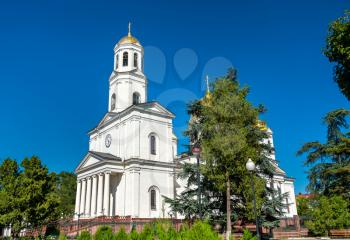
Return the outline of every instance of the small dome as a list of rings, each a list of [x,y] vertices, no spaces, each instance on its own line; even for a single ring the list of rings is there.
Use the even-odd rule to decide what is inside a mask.
[[[118,45],[125,44],[134,44],[140,46],[141,46],[140,42],[134,37],[130,35],[126,35],[128,36],[125,36],[119,40]]]
[[[129,21],[128,30],[128,35],[123,37],[123,38],[120,39],[117,45],[128,44],[134,44],[140,46],[141,46],[140,42],[134,37],[131,34],[131,24]]]

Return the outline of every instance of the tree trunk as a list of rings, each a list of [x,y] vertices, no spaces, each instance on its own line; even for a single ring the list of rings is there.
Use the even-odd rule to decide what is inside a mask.
[[[228,172],[226,172],[226,204],[227,218],[226,235],[226,240],[230,240],[231,236],[231,187],[230,180]]]

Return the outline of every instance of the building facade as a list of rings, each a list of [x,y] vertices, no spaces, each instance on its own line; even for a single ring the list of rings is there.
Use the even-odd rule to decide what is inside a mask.
[[[177,139],[173,132],[172,120],[175,116],[158,102],[147,102],[147,79],[143,71],[143,48],[138,40],[132,36],[130,32],[118,42],[114,49],[114,68],[109,79],[109,102],[108,111],[98,125],[89,132],[89,151],[75,170],[78,179],[75,209],[75,218],[92,218],[100,216],[127,216],[147,218],[168,217],[170,210],[163,201],[162,196],[173,198],[175,193],[174,184],[174,161],[177,151]]]

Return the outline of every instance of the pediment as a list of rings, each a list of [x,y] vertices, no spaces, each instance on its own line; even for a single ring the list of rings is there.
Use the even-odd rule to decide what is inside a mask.
[[[91,156],[88,156],[88,157],[84,163],[81,167],[81,168],[85,168],[86,167],[94,164],[99,162],[101,161]]]
[[[103,125],[113,118],[113,117],[117,115],[118,114],[113,112],[109,112],[105,114],[102,120],[101,120],[97,126],[98,127]]]
[[[158,113],[165,115],[167,115],[173,118],[174,117],[175,117],[173,113],[168,110],[160,104],[157,102],[150,102],[148,103],[140,104],[139,106],[143,108],[144,110],[149,111],[155,112]]]
[[[274,168],[274,172],[277,174],[286,175],[286,172],[279,167],[276,163],[273,163]]]
[[[97,152],[93,151],[89,151],[80,163],[75,170],[75,172],[81,171],[82,170],[91,166],[95,166],[101,163],[101,164],[105,162],[121,162],[121,160],[120,158],[108,153]]]

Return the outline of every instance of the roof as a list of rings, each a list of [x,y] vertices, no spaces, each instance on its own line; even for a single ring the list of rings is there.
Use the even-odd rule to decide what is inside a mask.
[[[88,134],[92,134],[93,133],[100,128],[102,128],[107,125],[111,123],[130,112],[134,110],[139,111],[143,111],[154,114],[163,116],[169,118],[174,118],[175,116],[172,112],[163,107],[159,102],[153,101],[149,102],[143,103],[132,105],[120,112],[107,112],[97,126],[92,129],[88,132]]]
[[[119,40],[118,45],[127,44],[134,44],[140,46],[141,46],[140,42],[135,37],[127,35],[128,36],[125,36]]]
[[[117,160],[121,161],[121,158],[120,158],[109,153],[106,153],[94,151],[90,151],[87,153],[89,153],[94,156],[102,160]]]
[[[106,153],[94,151],[88,151],[88,152],[83,159],[76,168],[75,171],[77,173],[81,171],[83,169],[88,169],[92,167],[102,163],[103,164],[107,162],[108,163],[114,162],[115,163],[121,163],[122,161],[122,159],[121,158],[116,156],[109,153]],[[96,160],[91,160],[91,159],[95,159]]]

